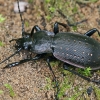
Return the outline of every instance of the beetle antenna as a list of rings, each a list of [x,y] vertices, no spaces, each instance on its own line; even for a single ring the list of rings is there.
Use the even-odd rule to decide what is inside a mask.
[[[24,22],[23,18],[22,17],[21,10],[20,12],[19,0],[17,0],[18,8],[21,20],[22,24],[22,36],[23,38],[25,34],[23,33],[25,33]]]
[[[15,53],[11,55],[7,58],[1,62],[0,63],[0,64],[4,62],[12,57],[18,53],[23,49],[21,48],[19,48]]]

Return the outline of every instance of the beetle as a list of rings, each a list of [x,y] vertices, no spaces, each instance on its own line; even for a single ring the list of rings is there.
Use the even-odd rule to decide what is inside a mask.
[[[21,60],[19,62],[15,62],[7,65],[3,68],[9,68],[14,67],[26,62],[34,60],[37,60],[43,57],[47,54],[50,53],[52,54],[52,57],[47,58],[47,62],[50,69],[52,73],[54,79],[56,83],[57,91],[55,99],[57,100],[58,89],[59,91],[57,80],[53,71],[51,67],[50,62],[53,58],[59,59],[61,61],[65,63],[67,63],[76,67],[83,68],[83,69],[89,66],[92,69],[90,70],[95,70],[100,69],[100,43],[97,41],[89,37],[92,36],[95,32],[99,32],[98,33],[100,37],[100,32],[95,28],[92,29],[86,32],[84,35],[78,34],[71,32],[59,32],[59,28],[58,25],[60,25],[66,28],[67,25],[59,22],[55,22],[54,27],[54,31],[52,32],[44,30],[40,30],[42,29],[38,26],[36,24],[32,29],[31,34],[28,34],[28,33],[24,31],[24,22],[22,18],[22,16],[19,8],[20,18],[21,16],[22,28],[22,37],[17,39],[13,39],[9,42],[14,41],[16,41],[15,48],[16,48],[16,52],[1,62],[0,64],[4,62],[23,50],[33,53],[34,53],[38,54],[36,56],[32,58],[32,57]],[[64,68],[72,72],[77,75],[78,75],[87,80],[90,81],[90,79],[86,77],[80,75],[74,71],[67,69],[67,65],[65,64],[64,63]],[[97,82],[98,81],[92,80],[93,82]],[[18,8],[19,6],[19,1],[18,3]]]
[[[52,53],[54,57],[64,62],[77,67],[82,68],[87,68],[85,67],[90,66],[91,69],[94,70],[100,69],[100,52],[99,54],[100,47],[100,43],[95,40],[89,37],[96,31],[98,31],[99,36],[100,35],[99,31],[96,29],[95,28],[90,30],[83,35],[78,34],[69,32],[55,32],[58,30],[58,22],[56,22],[54,26],[54,33],[52,32],[41,30],[38,26],[34,26],[31,32],[31,34],[27,34],[26,32],[22,32],[22,38],[17,39],[13,39],[9,42],[14,41],[16,41],[16,43],[15,47],[17,50],[14,54],[7,58],[3,61],[0,63],[2,63],[7,60],[11,57],[18,53],[22,50],[25,50],[34,53],[38,54],[36,56],[36,57],[30,59],[26,59],[22,60],[19,62],[10,64],[5,67],[6,68],[13,67],[22,63],[24,63],[31,60],[36,60],[42,57],[42,55],[49,53]],[[34,30],[35,28],[36,32],[34,34]],[[56,28],[57,30],[55,30]]]

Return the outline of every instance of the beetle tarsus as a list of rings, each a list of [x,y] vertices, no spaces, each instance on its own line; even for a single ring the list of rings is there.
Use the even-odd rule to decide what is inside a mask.
[[[18,62],[14,62],[5,66],[3,69],[14,67],[24,63],[29,62],[27,61],[37,60],[43,57],[45,54],[38,54],[33,58],[25,59],[21,60]]]
[[[73,26],[77,26],[77,25],[87,21],[89,19],[85,19],[83,20],[82,20],[78,22],[74,23],[70,23],[70,21],[68,20],[66,20],[68,24],[68,26],[71,26],[69,27]]]
[[[100,35],[100,33],[98,29],[94,28],[92,29],[91,29],[84,34],[86,36],[90,36],[88,37],[92,36],[95,32],[98,32],[99,37]]]
[[[18,63],[20,62],[16,62],[9,64],[4,67],[3,69],[14,67],[20,64]]]

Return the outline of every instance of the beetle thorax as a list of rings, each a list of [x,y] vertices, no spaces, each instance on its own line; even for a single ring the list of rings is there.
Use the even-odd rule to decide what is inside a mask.
[[[46,31],[38,31],[40,32],[36,32],[32,38],[33,38],[32,43],[32,51],[30,51],[38,54],[47,53],[52,53],[51,45],[52,43],[52,38],[54,37],[49,36]]]

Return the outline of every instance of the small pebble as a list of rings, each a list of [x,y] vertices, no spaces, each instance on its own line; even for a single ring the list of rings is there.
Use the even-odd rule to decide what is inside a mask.
[[[24,12],[28,6],[28,3],[26,2],[21,1],[19,2],[20,12]],[[17,2],[15,2],[14,5],[14,12],[18,13],[19,11]]]

